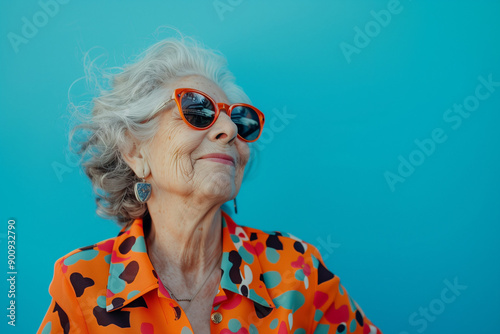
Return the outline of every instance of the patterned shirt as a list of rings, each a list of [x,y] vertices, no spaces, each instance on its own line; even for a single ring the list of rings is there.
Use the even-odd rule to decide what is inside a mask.
[[[326,268],[316,248],[289,234],[277,232],[270,233],[247,227],[238,226],[226,213],[222,212],[222,234],[223,252],[221,266],[222,273],[217,295],[214,299],[210,319],[206,319],[212,333],[238,333],[242,334],[265,333],[347,333],[382,334],[365,316],[362,310],[349,296],[337,277]],[[143,334],[164,333],[193,334],[189,320],[180,306],[170,295],[159,280],[147,253],[142,219],[137,219],[129,226],[122,229],[117,237],[73,251],[56,262],[54,277],[49,289],[53,300],[37,333],[139,333]]]

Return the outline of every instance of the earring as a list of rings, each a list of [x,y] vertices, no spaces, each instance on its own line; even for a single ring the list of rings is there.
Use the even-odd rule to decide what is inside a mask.
[[[236,198],[234,198],[233,202],[234,206],[234,211],[236,215],[237,213],[237,205]]]
[[[134,186],[134,190],[136,198],[140,203],[144,203],[148,201],[151,195],[152,187],[150,183],[146,182],[143,175],[141,179],[142,182],[136,182]],[[144,176],[144,171],[143,174]]]

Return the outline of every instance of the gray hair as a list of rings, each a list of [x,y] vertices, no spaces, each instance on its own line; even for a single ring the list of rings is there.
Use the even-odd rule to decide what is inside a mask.
[[[80,107],[75,107],[76,115],[86,120],[76,126],[70,134],[70,145],[76,144],[85,173],[90,178],[96,195],[97,213],[101,217],[115,219],[119,224],[126,225],[148,213],[147,206],[137,201],[134,192],[134,185],[139,179],[123,159],[120,152],[128,150],[131,144],[129,135],[146,144],[153,138],[158,129],[158,118],[153,118],[155,113],[168,96],[165,87],[168,82],[187,75],[200,75],[212,80],[225,92],[230,102],[250,103],[249,99],[240,87],[235,84],[234,76],[229,72],[225,58],[218,52],[204,48],[192,39],[183,38],[179,39],[169,39],[158,42],[145,51],[135,62],[119,69],[118,73],[111,75],[108,89],[99,89],[98,95],[84,111],[91,109],[91,115],[85,116]],[[77,132],[83,136],[76,136]]]

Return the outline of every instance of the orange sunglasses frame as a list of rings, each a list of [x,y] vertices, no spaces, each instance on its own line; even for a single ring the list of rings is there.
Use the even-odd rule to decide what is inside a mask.
[[[180,114],[182,118],[187,125],[193,129],[198,130],[205,130],[211,127],[217,120],[219,116],[221,110],[225,110],[228,116],[231,117],[231,113],[234,108],[241,106],[250,108],[256,112],[259,118],[260,127],[260,131],[258,136],[253,140],[249,140],[245,139],[238,134],[237,136],[242,140],[246,142],[254,142],[259,139],[262,133],[265,121],[265,117],[263,113],[259,110],[253,106],[246,104],[241,103],[233,104],[229,105],[224,103],[217,103],[207,94],[201,91],[195,89],[189,88],[177,88],[173,93],[172,97],[162,105],[159,109],[160,110],[166,106],[166,104],[173,100],[175,100]],[[182,110],[182,106],[181,102],[184,95],[190,92],[196,93],[203,96],[209,100],[213,104],[215,108],[215,113],[214,120],[207,126],[202,128],[196,127],[189,123],[186,119]]]

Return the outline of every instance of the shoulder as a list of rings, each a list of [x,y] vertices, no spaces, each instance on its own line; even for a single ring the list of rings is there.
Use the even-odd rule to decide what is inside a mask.
[[[313,251],[315,254],[319,251],[311,244],[306,242],[290,233],[279,231],[266,231],[244,226],[237,226],[242,229],[248,237],[248,241],[256,245],[261,244],[267,248],[269,248],[286,253],[288,252],[305,254],[307,250]]]
[[[104,256],[111,255],[116,238],[110,238],[88,246],[78,248],[63,256],[57,261],[65,265],[69,266],[75,264],[81,260],[85,262],[92,261],[100,256]]]
[[[245,279],[249,276],[257,283],[263,283],[270,299],[276,308],[281,306],[287,309],[300,309],[309,310],[317,307],[318,297],[323,301],[334,298],[340,290],[340,280],[324,264],[320,254],[316,247],[289,233],[278,231],[271,232],[243,226],[235,226],[233,242],[242,261],[232,261],[238,264],[243,263]],[[261,293],[264,298],[267,294]]]
[[[277,277],[280,281],[284,281],[294,284],[301,285],[307,289],[310,284],[315,285],[331,280],[336,281],[336,276],[325,266],[320,253],[315,246],[289,233],[281,231],[265,231],[253,228],[240,226],[248,238],[249,246],[245,247],[247,251],[255,252],[258,257],[265,281],[267,276],[266,286],[271,277]]]
[[[76,249],[58,259],[55,264],[55,269],[54,280],[61,279],[67,279],[74,285],[90,279],[95,283],[100,282],[106,283],[112,256],[114,244],[115,244],[116,238],[110,238],[94,244]]]
[[[319,255],[319,253],[315,246],[290,233],[282,231],[267,231],[245,226],[236,226],[234,233],[238,235],[238,232],[244,231],[244,234],[248,237],[247,240],[253,244],[262,244],[268,248],[274,249],[278,251],[297,253],[304,254],[308,252],[312,252]]]

